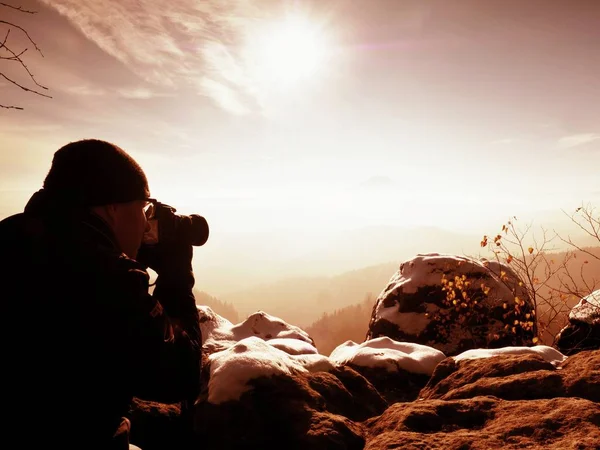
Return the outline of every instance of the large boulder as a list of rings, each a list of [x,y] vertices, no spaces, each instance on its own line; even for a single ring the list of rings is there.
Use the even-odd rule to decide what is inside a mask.
[[[219,403],[201,400],[196,407],[195,428],[204,449],[212,450],[263,449],[281,449],[362,450],[365,444],[361,420],[381,414],[387,406],[374,388],[360,375],[347,368],[329,373],[298,373],[285,375],[263,376],[250,380],[251,388],[238,398]]]
[[[359,344],[349,341],[339,346],[329,357],[315,353],[304,332],[274,317],[261,314],[240,327],[225,321],[209,309],[199,309],[206,335],[203,368],[203,391],[192,409],[192,424],[177,406],[136,401],[131,413],[133,442],[146,450],[186,450],[198,448],[219,450],[276,449],[355,450],[499,448],[563,449],[597,450],[600,439],[600,350],[586,351],[569,357],[548,346],[519,346],[490,349],[472,349],[450,357],[431,347],[379,337]]]
[[[551,347],[537,346],[530,348],[510,348],[491,356],[482,352],[479,357],[462,354],[452,358],[448,358],[439,364],[426,387],[419,394],[419,399],[437,399],[448,400],[465,399],[480,396],[492,396],[508,400],[525,400],[564,397],[581,397],[596,402],[600,402],[600,351],[588,351],[568,358]]]
[[[131,432],[130,441],[144,450],[163,450],[167,449],[178,450],[193,448],[197,440],[192,428],[189,423],[189,418],[182,412],[181,404],[165,404],[134,398],[128,417],[131,423]]]
[[[335,364],[325,356],[312,353],[297,353],[298,349],[293,344],[287,343],[279,348],[256,336],[251,336],[243,339],[223,350],[212,353],[207,357],[203,373],[207,379],[206,388],[195,407],[194,428],[202,443],[202,448],[220,450],[247,448],[276,449],[282,448],[299,449],[362,449],[364,445],[363,429],[358,422],[382,413],[388,404],[366,379],[350,368]]]
[[[519,347],[472,351],[446,359],[438,365],[428,384],[421,392],[417,401],[392,405],[383,415],[366,421],[366,450],[386,450],[392,448],[415,449],[463,449],[467,448],[538,449],[598,449],[600,438],[600,351],[583,352],[573,357],[566,357],[550,347],[536,346],[532,348]]]
[[[387,337],[381,337],[358,344],[352,341],[347,341],[334,349],[329,357],[334,363],[352,368],[361,374],[372,383],[389,404],[397,402],[406,402],[415,400],[421,390],[427,383],[438,364],[447,357],[442,352],[431,347],[418,344],[394,341]]]
[[[596,290],[589,295],[581,299],[571,310],[569,316],[569,323],[560,332],[557,336],[556,345],[564,354],[571,355],[581,351],[587,350],[600,349],[600,290]]]
[[[403,263],[376,300],[373,310],[366,339],[387,336],[397,341],[407,341],[434,347],[449,356],[456,355],[468,349],[534,345],[537,339],[537,328],[533,303],[519,278],[507,264],[465,257],[432,253],[419,255]]]
[[[473,398],[454,400],[429,400],[394,404],[379,417],[368,420],[365,424],[367,430],[365,435],[366,443],[364,450],[384,450],[395,449],[416,450],[420,449],[441,450],[486,449],[533,449],[538,450],[557,449],[597,450],[600,439],[600,405],[589,400],[575,397],[531,400],[509,401],[492,396],[481,396]]]
[[[288,351],[294,346],[293,354],[314,354],[318,353],[312,338],[303,330],[263,311],[258,311],[250,315],[240,323],[234,324],[213,311],[209,306],[197,305],[203,341],[203,351],[209,354],[226,349],[245,338],[255,337],[268,341],[272,345],[279,348],[286,347]]]
[[[373,385],[357,372],[318,353],[309,335],[302,329],[261,311],[251,314],[243,322],[234,325],[205,306],[198,306],[203,336],[204,358],[202,372],[203,391],[195,406],[194,429],[202,444],[202,448],[220,450],[246,448],[277,449],[281,448],[300,449],[306,448],[323,449],[362,449],[364,445],[363,431],[358,422],[382,413],[388,405]]]

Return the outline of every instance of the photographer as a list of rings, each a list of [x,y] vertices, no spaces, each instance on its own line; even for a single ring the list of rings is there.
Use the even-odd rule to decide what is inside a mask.
[[[198,315],[193,294],[192,243],[183,239],[142,246],[143,235],[150,230],[157,203],[151,199],[146,176],[138,164],[123,150],[107,141],[83,140],[65,145],[55,153],[42,189],[32,196],[24,211],[0,221],[0,249],[2,260],[0,283],[4,328],[2,342],[4,407],[10,418],[3,423],[2,440],[19,440],[18,448],[37,448],[128,449],[130,423],[127,417],[133,397],[165,403],[193,402],[199,390],[201,343]],[[148,266],[158,274],[154,293],[149,294]]]

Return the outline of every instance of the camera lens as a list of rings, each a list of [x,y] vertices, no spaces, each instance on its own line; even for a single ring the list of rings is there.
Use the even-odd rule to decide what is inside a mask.
[[[201,246],[205,244],[209,236],[209,227],[205,218],[196,214],[188,216],[181,216],[179,233],[181,237],[195,246]]]

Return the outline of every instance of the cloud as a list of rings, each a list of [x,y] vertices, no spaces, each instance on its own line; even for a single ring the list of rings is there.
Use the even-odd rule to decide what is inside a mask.
[[[126,99],[142,100],[160,97],[165,97],[171,94],[160,93],[144,87],[126,87],[119,89],[115,92],[101,87],[84,84],[79,85],[69,86],[63,89],[66,92],[73,95],[81,97],[94,97],[111,95]]]
[[[158,97],[166,97],[170,94],[158,93],[147,88],[141,87],[136,88],[127,88],[119,89],[118,92],[119,96],[126,99],[141,100],[145,100]]]
[[[205,92],[209,92],[218,105],[235,114],[241,115],[246,114],[251,112],[250,108],[244,105],[234,87],[232,87],[223,82],[219,82],[210,78],[204,78],[201,82],[201,86]]]
[[[71,86],[64,88],[64,92],[78,96],[102,96],[107,94],[106,90],[102,88],[88,85],[78,85],[74,86]]]
[[[163,89],[186,92],[190,89],[213,99],[217,105],[235,114],[245,114],[262,109],[261,92],[257,80],[252,77],[244,51],[244,40],[247,34],[278,13],[281,3],[270,0],[214,0],[210,1],[184,0],[175,0],[166,4],[157,0],[100,0],[92,2],[81,2],[77,0],[41,0],[64,16],[88,39],[132,70],[146,81]],[[124,95],[128,98],[148,98],[151,92],[140,89]],[[94,95],[96,91],[80,88],[83,95]]]
[[[564,149],[582,146],[583,145],[589,144],[595,141],[600,140],[600,134],[594,133],[582,133],[584,134],[579,134],[567,136],[560,138],[557,143],[560,148]]]

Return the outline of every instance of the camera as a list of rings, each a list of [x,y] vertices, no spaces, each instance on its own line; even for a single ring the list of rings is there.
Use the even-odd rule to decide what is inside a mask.
[[[155,201],[153,201],[153,208],[152,217],[148,219],[150,230],[144,234],[143,241],[143,245],[152,245],[160,243],[167,246],[174,243],[189,244],[196,246],[201,246],[205,244],[209,236],[209,227],[206,219],[202,216],[196,214],[188,215],[181,215],[175,214],[176,210],[174,207]]]

